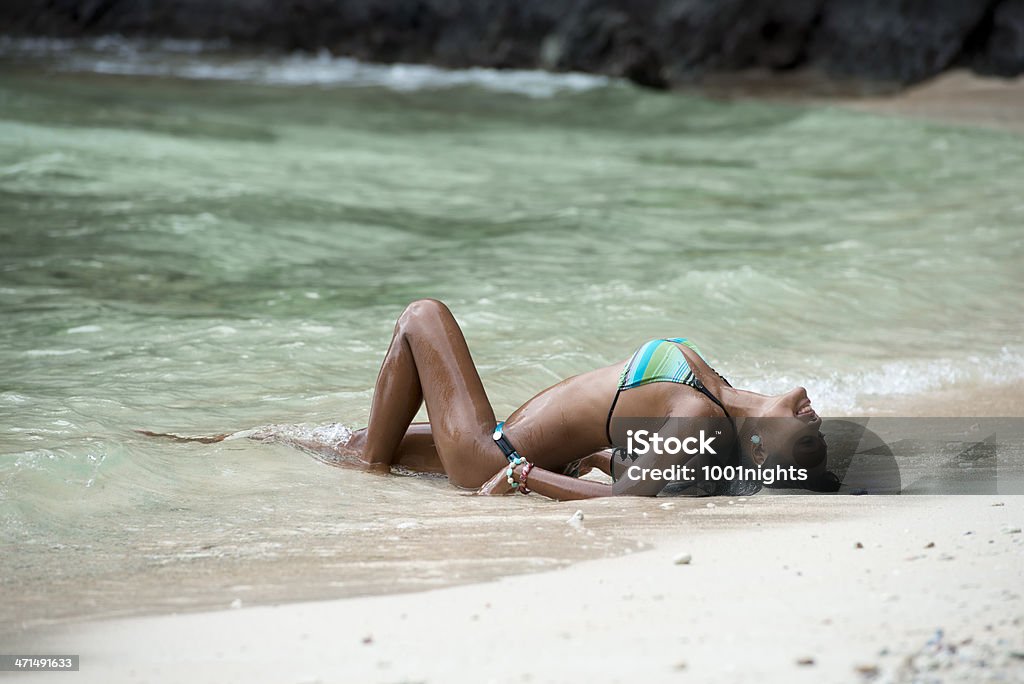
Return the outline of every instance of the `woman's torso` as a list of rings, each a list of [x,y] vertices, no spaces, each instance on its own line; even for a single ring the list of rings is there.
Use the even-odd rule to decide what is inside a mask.
[[[628,360],[569,378],[537,394],[509,416],[503,430],[518,452],[540,467],[557,471],[581,457],[611,446],[606,430],[613,403],[615,417],[699,416],[721,416],[723,411],[706,396],[687,384],[665,381],[652,382],[619,391],[619,384]],[[683,344],[677,344],[691,370],[715,396],[720,394],[723,381],[693,349]]]

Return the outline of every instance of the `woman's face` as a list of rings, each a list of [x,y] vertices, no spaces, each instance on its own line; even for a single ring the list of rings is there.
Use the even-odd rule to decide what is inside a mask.
[[[797,387],[790,391],[776,397],[758,420],[756,433],[761,439],[760,445],[764,452],[772,456],[771,462],[764,465],[794,466],[810,469],[823,463],[827,455],[827,448],[820,432],[821,420],[813,408],[804,387]]]

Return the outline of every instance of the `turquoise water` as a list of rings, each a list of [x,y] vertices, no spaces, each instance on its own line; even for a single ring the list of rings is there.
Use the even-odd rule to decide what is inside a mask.
[[[712,100],[641,90],[591,77],[366,67],[331,58],[237,58],[188,49],[158,53],[7,42],[0,65],[0,527],[4,594],[25,596],[14,618],[51,615],[51,586],[85,590],[81,611],[104,609],[125,577],[153,577],[186,563],[245,585],[249,565],[272,557],[286,583],[291,562],[341,557],[348,572],[378,552],[395,563],[415,553],[379,543],[380,528],[409,516],[473,521],[516,506],[463,498],[434,481],[377,478],[331,469],[282,447],[239,443],[210,446],[157,443],[133,434],[133,428],[201,433],[241,429],[265,423],[365,424],[375,374],[396,317],[411,299],[428,296],[446,300],[462,324],[499,416],[563,377],[627,357],[637,344],[655,335],[693,337],[733,384],[769,392],[805,384],[822,414],[868,410],[875,398],[944,387],[1016,381],[1024,377],[1022,249],[1024,136],[884,118],[829,108]]]

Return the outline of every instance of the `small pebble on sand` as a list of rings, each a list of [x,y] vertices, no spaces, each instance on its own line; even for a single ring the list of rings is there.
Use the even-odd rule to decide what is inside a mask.
[[[1013,526],[1008,526],[1003,528],[1003,532],[1007,534],[1018,534],[1022,532],[1021,527]]]
[[[674,556],[673,563],[677,565],[689,565],[692,560],[692,555],[689,553],[681,553]]]
[[[566,523],[577,533],[584,533],[590,536],[594,536],[595,532],[588,530],[584,524],[584,514],[582,510],[577,510],[574,514],[567,519]],[[587,548],[584,546],[580,548]]]
[[[815,659],[811,657],[802,657],[796,660],[797,665],[802,666],[811,666],[815,665]]]
[[[862,543],[860,542],[856,542],[855,545],[855,549],[863,549],[864,547]]]
[[[857,665],[854,670],[861,676],[865,678],[872,679],[878,676],[880,671],[877,665]]]
[[[924,548],[928,549],[933,548],[935,547],[935,543],[933,542],[929,542]]]

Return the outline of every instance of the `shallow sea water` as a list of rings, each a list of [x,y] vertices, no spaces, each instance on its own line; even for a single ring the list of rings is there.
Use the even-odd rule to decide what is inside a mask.
[[[92,44],[0,43],[0,404],[0,624],[16,625],[69,616],[418,588],[545,567],[636,547],[611,521],[593,541],[536,549],[493,533],[513,511],[529,510],[530,523],[560,531],[573,507],[558,503],[470,499],[432,478],[382,478],[328,467],[293,449],[240,441],[211,445],[157,442],[133,433],[136,428],[194,433],[231,431],[268,423],[364,425],[376,372],[396,317],[412,298],[444,299],[462,324],[499,416],[560,378],[627,357],[636,345],[654,336],[691,336],[732,383],[767,393],[805,384],[822,414],[857,414],[881,399],[961,385],[1019,382],[1024,376],[1022,251],[1024,138],[1006,133],[890,119],[825,107],[733,102],[650,92],[592,77],[379,67],[322,57],[265,58],[207,54],[201,46]],[[635,516],[645,502],[592,504]]]

